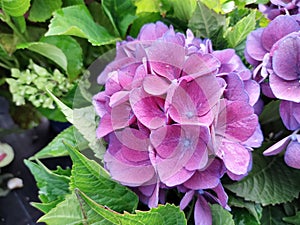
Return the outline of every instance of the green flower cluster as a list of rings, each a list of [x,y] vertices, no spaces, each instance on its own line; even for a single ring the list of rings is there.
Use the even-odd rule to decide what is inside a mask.
[[[18,106],[25,104],[26,100],[32,103],[35,107],[39,107],[53,109],[55,108],[54,104],[53,99],[48,96],[46,90],[48,90],[56,96],[61,97],[74,87],[74,84],[70,83],[70,82],[65,75],[61,73],[58,69],[54,69],[52,73],[47,71],[46,69],[30,61],[30,63],[25,71],[21,71],[15,68],[11,69],[11,74],[12,78],[7,78],[6,80],[9,85],[9,89],[13,96],[13,100]]]

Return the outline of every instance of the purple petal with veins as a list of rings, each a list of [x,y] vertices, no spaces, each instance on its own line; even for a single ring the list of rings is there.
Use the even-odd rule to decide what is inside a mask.
[[[168,184],[168,180],[172,178],[172,184],[176,183],[172,177],[175,175],[183,173],[185,172],[181,170],[185,168],[190,171],[200,169],[205,167],[208,160],[207,149],[207,145],[209,138],[209,133],[208,128],[200,126],[188,125],[167,125],[151,132],[150,139],[152,144],[156,152],[157,162],[157,171],[162,182]],[[176,181],[179,185],[183,180],[187,180],[194,173],[186,173],[184,178],[181,174],[179,177],[181,178]]]
[[[206,200],[203,196],[199,195],[197,200],[195,204],[194,215],[195,224],[198,225],[212,225],[212,217],[210,207]]]
[[[139,89],[134,89],[130,94],[130,104],[133,111],[135,115],[140,122],[147,127],[151,129],[156,129],[160,127],[165,124],[167,119],[164,110],[163,111],[164,105],[164,99],[161,97],[157,96],[153,96],[146,93],[142,88],[137,88]]]
[[[265,28],[264,29],[261,36],[261,42],[263,46],[266,50],[270,51],[273,45],[279,40],[285,36],[293,32],[296,32],[300,30],[300,26],[294,18],[288,15],[282,15],[277,17],[269,23],[269,25]]]

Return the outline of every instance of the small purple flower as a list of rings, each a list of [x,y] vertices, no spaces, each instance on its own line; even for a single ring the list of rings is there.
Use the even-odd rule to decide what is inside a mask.
[[[287,165],[294,168],[299,169],[300,169],[300,135],[298,134],[299,130],[299,129],[297,130],[287,137],[281,140],[266,150],[263,154],[267,156],[275,155],[280,153],[281,152],[286,149],[284,156],[284,159]]]

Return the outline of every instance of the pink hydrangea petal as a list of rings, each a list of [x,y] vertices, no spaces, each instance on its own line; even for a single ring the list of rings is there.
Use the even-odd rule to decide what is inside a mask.
[[[218,202],[219,202],[221,206],[225,208],[226,207],[230,207],[227,204],[228,200],[228,196],[225,191],[221,183],[220,183],[214,188],[211,189],[216,193],[218,198]]]
[[[127,58],[123,58],[116,60],[115,60],[108,64],[100,75],[98,76],[97,81],[100,84],[105,84],[108,78],[110,73],[113,71],[115,71],[125,65],[129,65],[135,62],[136,61],[134,58],[130,58],[126,57]],[[96,68],[95,70],[99,71],[99,62],[97,61],[96,60],[97,64],[95,64],[95,67],[97,66],[97,70]],[[90,70],[93,71],[93,67],[91,67],[90,66]],[[103,64],[102,62],[101,66]],[[94,64],[92,65],[93,66]]]
[[[231,172],[237,175],[242,175],[247,173],[251,159],[251,154],[248,149],[245,148],[245,147],[238,143],[230,142],[223,140],[223,141],[217,152],[217,156],[222,159],[224,163],[226,168]]]
[[[170,117],[175,121],[179,123],[198,123],[209,124],[212,122],[213,116],[209,111],[218,101],[223,91],[220,87],[218,81],[215,76],[208,75],[199,77],[197,79],[190,82],[183,80],[181,82],[174,92],[170,105],[169,112]]]
[[[139,40],[155,40],[163,36],[163,34],[167,32],[169,28],[163,23],[159,21],[158,22],[144,25],[141,29],[137,38]]]
[[[253,31],[248,35],[246,43],[246,50],[248,54],[253,60],[262,61],[264,56],[267,52],[267,50],[262,46],[261,41],[262,34],[264,30],[263,28],[256,29],[258,30]],[[251,59],[249,62],[251,63]]]
[[[263,153],[265,156],[269,156],[278,154],[286,148],[290,141],[291,136],[288,136],[284,138],[278,142],[273,145],[263,152]]]
[[[196,169],[200,169],[204,167],[208,157],[206,151],[207,151],[206,147],[208,140],[208,129],[205,127],[190,125],[168,125],[153,131],[150,136],[150,140],[153,146],[156,151],[156,165],[159,176],[162,182],[166,183],[170,179],[172,178],[172,184],[175,183],[174,178],[176,174],[182,179],[183,179],[179,172],[186,173],[188,179],[192,174],[187,171],[181,171],[191,159],[192,157],[196,158],[197,163],[192,163],[191,168]],[[182,180],[178,182],[182,184]]]
[[[294,168],[299,169],[300,169],[300,144],[296,139],[295,141],[291,141],[289,145],[287,147],[284,157],[284,159],[287,165]],[[299,136],[300,139],[300,135],[296,135]]]
[[[125,102],[129,100],[129,92],[127,91],[119,91],[115,93],[110,97],[109,105],[110,107],[114,107]]]
[[[111,110],[109,108],[108,101],[109,97],[104,93],[106,92],[100,92],[94,96],[93,97],[92,102],[96,111],[97,114],[101,117],[103,117],[105,113],[106,113]]]
[[[300,115],[299,117],[300,111],[300,103],[297,103],[289,101],[282,101],[281,100],[279,109],[280,111],[280,115],[284,124],[287,129],[291,130],[295,130],[299,128],[300,128]]]
[[[136,69],[135,74],[133,78],[133,81],[131,85],[132,89],[134,88],[138,88],[142,86],[144,80],[148,74],[147,73],[147,69],[145,63],[142,64],[144,65],[141,65]]]
[[[114,130],[117,130],[128,126],[132,124],[135,120],[136,119],[134,114],[132,113],[132,109],[129,102],[127,101],[117,105],[111,109],[111,123]]]
[[[278,42],[276,49],[273,54],[272,61],[273,68],[276,75],[285,80],[299,80],[300,68],[299,62],[300,56],[300,36],[298,33],[294,33],[290,35],[289,35]]]
[[[284,80],[279,77],[275,74],[271,74],[269,77],[269,81],[271,89],[274,95],[278,98],[284,100],[293,101],[299,103],[300,101],[300,85],[299,80],[289,81]]]
[[[183,76],[188,75],[192,76],[194,79],[200,76],[209,74],[213,73],[217,71],[221,64],[219,60],[217,58],[210,54],[194,54],[190,56],[189,56],[185,62],[183,66],[183,71],[182,69]]]
[[[161,97],[157,96],[153,96],[146,93],[142,88],[138,88],[131,91],[129,99],[130,99],[130,104],[133,111],[138,120],[144,125],[150,129],[156,129],[160,127],[166,123],[166,116],[163,109],[164,107],[164,99]]]
[[[97,138],[101,138],[112,132],[114,130],[112,124],[111,119],[111,115],[108,113],[106,113],[101,119],[99,123],[99,125],[96,131]]]
[[[127,90],[131,90],[132,83],[135,73],[135,72],[137,69],[141,64],[141,62],[137,63],[133,63],[129,65],[127,65],[123,67],[119,70],[118,71],[118,79],[120,83],[120,84],[123,88],[123,89]]]
[[[157,41],[152,45],[152,46],[147,49],[148,61],[149,59],[150,66],[154,72],[161,76],[168,78],[170,80],[177,79],[180,75],[184,63],[185,57],[185,51],[184,47],[180,45],[167,42]],[[173,53],[176,52],[176,54]]]
[[[159,198],[159,182],[157,182],[155,186],[154,190],[148,201],[148,204],[149,208],[154,208],[158,206]]]
[[[142,185],[150,180],[155,176],[155,172],[153,166],[151,165],[140,165],[134,166],[126,163],[122,161],[116,160],[114,156],[107,152],[104,157],[104,160],[109,171],[111,175],[112,179],[116,180],[125,185],[129,186],[134,187]]]
[[[244,83],[241,79],[238,74],[234,73],[230,73],[223,77],[226,82],[227,85],[225,90],[224,93],[224,97],[229,100],[234,101],[243,101],[247,102],[249,101],[249,97],[246,91],[245,90]]]
[[[293,32],[296,32],[300,30],[300,26],[294,18],[288,15],[280,15],[270,22],[268,26],[264,28],[263,32],[261,36],[261,41],[263,46],[266,50],[270,51],[273,45],[279,40],[285,36]]]
[[[166,93],[167,93],[168,90],[170,85],[170,81],[165,78],[157,76],[150,75],[145,78],[143,82],[143,87],[145,91],[149,94],[156,96],[162,95]]]
[[[109,74],[106,81],[105,86],[105,93],[108,95],[112,95],[112,94],[121,90],[122,90],[122,88],[119,82],[118,76],[118,72],[116,71],[114,71],[110,73]]]
[[[192,177],[195,171],[191,171],[184,169],[186,168],[181,168],[180,170],[176,172],[173,176],[166,178],[167,179],[162,178],[162,182],[169,187],[174,187],[183,183],[191,177]],[[160,165],[158,168],[161,169]],[[160,173],[159,174],[160,176]]]
[[[195,193],[195,191],[193,190],[189,190],[191,191],[187,191],[183,197],[180,202],[180,209],[183,210],[186,208],[193,198]]]
[[[244,85],[245,89],[249,96],[249,104],[252,106],[257,102],[260,96],[260,86],[256,81],[252,80],[246,80],[245,82],[244,80]]]
[[[197,200],[195,204],[194,215],[195,224],[198,225],[212,225],[212,217],[210,207],[209,205],[203,196],[199,195]]]
[[[214,160],[210,166],[204,170],[202,171],[196,171],[194,175],[188,180],[184,183],[184,186],[190,189],[196,190],[203,189],[208,189],[216,187],[219,183],[220,182],[220,178],[222,175],[222,166],[219,160]]]
[[[247,140],[251,137],[255,130],[258,124],[258,120],[257,115],[254,114],[253,108],[248,103],[240,101],[228,102],[230,101],[222,101],[218,118],[216,132],[217,134],[226,138],[230,140],[240,141],[242,142]]]
[[[259,124],[257,125],[259,126],[257,126],[255,131],[251,137],[247,140],[243,142],[243,146],[244,145],[248,147],[257,148],[261,146],[264,139],[262,131]]]

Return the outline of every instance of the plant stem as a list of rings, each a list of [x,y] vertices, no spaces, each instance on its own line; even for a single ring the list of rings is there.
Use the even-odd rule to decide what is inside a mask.
[[[10,70],[10,67],[0,62],[0,67],[2,67],[8,70]]]
[[[7,24],[20,39],[23,42],[27,42],[27,39],[25,37],[18,29],[11,20],[9,15],[8,15],[4,12],[2,13],[0,13],[0,19]]]

